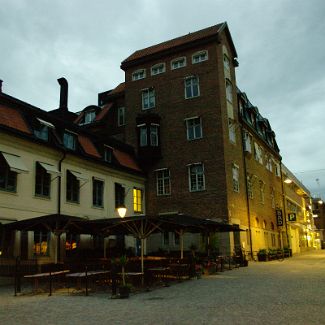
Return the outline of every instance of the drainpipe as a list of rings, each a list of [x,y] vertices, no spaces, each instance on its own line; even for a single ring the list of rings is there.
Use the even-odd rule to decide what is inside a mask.
[[[244,169],[245,185],[246,197],[247,209],[248,225],[249,231],[250,245],[250,249],[251,257],[253,260],[253,246],[251,229],[250,210],[250,205],[248,192],[247,175],[247,171],[246,160],[245,156],[244,145],[243,128],[241,124],[240,124],[242,140],[242,149],[243,163]]]
[[[283,203],[283,209],[284,217],[285,227],[287,242],[288,247],[290,250],[290,244],[288,232],[287,218],[286,205],[286,201],[284,185],[282,170],[282,162],[280,159],[280,166],[281,184],[282,193]]]

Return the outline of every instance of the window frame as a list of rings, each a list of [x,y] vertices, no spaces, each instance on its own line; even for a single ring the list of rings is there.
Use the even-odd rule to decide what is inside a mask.
[[[156,107],[156,97],[155,90],[152,86],[151,88],[147,88],[142,90],[141,92],[142,106],[142,110],[146,110],[151,109]],[[146,103],[147,100],[147,105]]]
[[[184,87],[185,99],[188,99],[200,97],[200,93],[199,78],[198,76],[189,76],[184,79]],[[196,88],[197,95],[194,95],[195,91],[195,86],[197,89]],[[188,86],[188,81],[190,81],[190,83]],[[189,92],[189,97],[188,95]]]
[[[93,122],[95,120],[96,116],[96,111],[94,110],[89,110],[84,113],[84,123],[82,124],[89,124]],[[90,115],[90,119],[89,117]]]
[[[190,193],[191,192],[200,192],[205,190],[206,189],[205,182],[205,177],[204,164],[202,163],[196,163],[188,165],[189,188]],[[201,171],[198,172],[197,168],[201,166]],[[193,176],[194,178],[194,182],[192,182],[193,180]],[[200,183],[202,183],[201,187]],[[194,168],[194,173],[193,171]]]
[[[230,71],[230,60],[227,54],[224,53],[223,56],[223,60],[224,68],[226,71]]]
[[[232,179],[233,191],[237,193],[239,193],[240,189],[239,174],[239,166],[236,164],[232,164]]]
[[[204,62],[208,60],[208,50],[203,50],[196,52],[192,54],[192,64],[198,64]],[[202,58],[202,55],[204,55],[204,58]],[[197,60],[194,58],[198,58],[198,60]]]
[[[132,81],[136,81],[141,80],[146,78],[146,69],[142,68],[144,69],[138,69],[133,72],[132,73]],[[142,73],[142,77],[141,75]],[[139,76],[141,77],[138,77]]]
[[[68,169],[66,172],[66,201],[70,203],[74,203],[79,204],[80,202],[80,182],[75,175],[73,175]]]
[[[139,188],[135,187],[133,189],[133,209],[134,213],[143,213],[143,190]]]
[[[34,190],[35,196],[39,197],[50,198],[51,194],[51,174],[46,171],[46,169],[41,166],[39,162],[36,162],[35,173],[35,188]],[[40,184],[40,189],[39,193],[37,190],[38,188],[38,184]],[[46,187],[48,187],[48,194],[44,193],[45,191],[46,193]]]
[[[77,141],[76,134],[72,132],[65,130],[63,134],[63,144],[65,148],[71,150],[75,151],[77,146]],[[72,145],[70,145],[70,142],[72,138]]]
[[[3,191],[15,193],[17,192],[17,175],[18,173],[11,170],[10,167],[3,156],[0,151],[0,153],[0,190]],[[1,185],[2,184],[4,184],[4,186]]]
[[[36,256],[49,256],[50,254],[50,239],[51,233],[49,232],[38,231],[34,231],[33,248],[33,255]],[[42,248],[43,242],[46,242],[46,251],[44,252],[42,252]],[[37,245],[39,245],[39,251],[38,253]],[[38,236],[38,240],[37,242],[37,238]],[[42,240],[46,238],[46,240]]]
[[[230,80],[229,79],[225,79],[226,94],[226,98],[229,103],[233,104],[234,97],[233,94],[233,86]]]
[[[187,63],[186,61],[186,57],[184,55],[183,57],[179,57],[172,60],[171,60],[170,64],[171,66],[171,70],[182,69],[180,68],[186,67]],[[174,66],[174,65],[179,62],[183,62],[185,64],[178,66],[180,65]]]
[[[126,124],[125,113],[125,107],[118,107],[117,110],[117,123],[118,127],[123,126]]]
[[[161,74],[166,72],[166,64],[163,62],[159,63],[158,63],[152,66],[150,70],[151,70],[151,76],[153,76]],[[155,73],[154,70],[155,70],[158,69]],[[160,72],[160,68],[162,68],[161,70]]]
[[[170,169],[168,168],[164,168],[155,171],[156,173],[156,190],[157,196],[166,196],[171,195],[171,184]],[[166,176],[166,172],[168,173]]]
[[[92,186],[92,206],[98,208],[104,208],[104,192],[105,184],[103,180],[93,177]]]
[[[232,144],[236,144],[236,129],[235,120],[230,118],[228,118],[228,130],[229,140]]]

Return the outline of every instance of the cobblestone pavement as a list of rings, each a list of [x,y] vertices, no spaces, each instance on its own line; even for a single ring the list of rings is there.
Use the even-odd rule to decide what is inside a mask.
[[[196,280],[185,281],[175,285],[145,293],[133,295],[128,300],[110,299],[107,293],[95,293],[87,297],[56,293],[51,297],[44,295],[25,295],[18,297],[13,297],[12,288],[6,287],[0,287],[0,324],[8,325],[15,324],[27,325],[50,324],[89,325],[104,324],[257,324],[302,324],[306,325],[315,324],[325,324],[325,250],[302,254],[281,262],[276,261],[268,262],[251,262],[248,268],[241,268]]]

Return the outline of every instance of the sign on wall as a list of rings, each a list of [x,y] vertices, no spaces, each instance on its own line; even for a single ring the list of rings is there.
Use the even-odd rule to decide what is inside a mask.
[[[296,221],[296,213],[288,213],[288,221]]]
[[[277,226],[283,226],[283,217],[282,210],[278,209],[276,209],[276,216],[277,222]]]

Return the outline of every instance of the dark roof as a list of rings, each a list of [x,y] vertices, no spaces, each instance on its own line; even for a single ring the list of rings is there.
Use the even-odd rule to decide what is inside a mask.
[[[230,39],[230,42],[236,56],[237,56],[236,51],[231,38],[226,22],[224,22],[195,32],[163,42],[137,51],[132,54],[122,62],[122,69],[128,62],[135,61],[141,58],[148,57],[160,52],[166,52],[174,48],[178,48],[187,44],[195,43],[204,39],[209,39],[215,36],[217,37],[220,32],[225,29]]]

